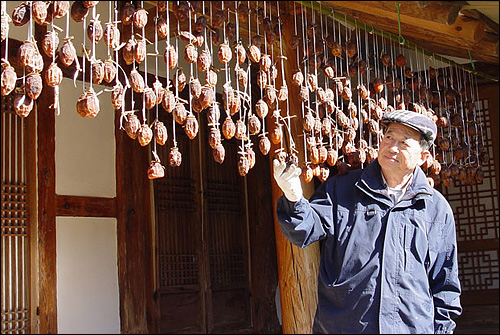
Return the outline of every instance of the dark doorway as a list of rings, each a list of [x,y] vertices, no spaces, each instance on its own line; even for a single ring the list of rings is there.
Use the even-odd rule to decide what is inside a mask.
[[[250,198],[248,190],[256,187],[254,180],[269,188],[269,199],[271,199],[269,175],[255,176],[261,172],[252,171],[245,179],[238,174],[237,163],[241,142],[234,139],[222,141],[226,151],[224,163],[219,164],[212,158],[212,150],[208,143],[208,127],[205,114],[199,114],[200,132],[194,140],[189,140],[180,125],[176,125],[176,139],[179,150],[182,154],[182,165],[176,168],[168,167],[168,157],[172,139],[163,147],[158,147],[158,153],[166,166],[165,177],[154,181],[156,221],[156,256],[158,323],[158,333],[236,333],[277,332],[281,330],[277,320],[274,297],[277,281],[276,257],[272,211],[272,200]],[[266,254],[262,259],[262,249],[252,253],[252,249],[260,249],[260,243],[265,243]],[[267,157],[260,157],[262,168],[268,171]],[[264,206],[259,205],[258,200],[266,201]]]

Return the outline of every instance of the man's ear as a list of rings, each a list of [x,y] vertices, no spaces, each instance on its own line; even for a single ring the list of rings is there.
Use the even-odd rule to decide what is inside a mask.
[[[421,154],[421,156],[417,164],[420,166],[428,159],[431,154],[429,150],[423,150]]]

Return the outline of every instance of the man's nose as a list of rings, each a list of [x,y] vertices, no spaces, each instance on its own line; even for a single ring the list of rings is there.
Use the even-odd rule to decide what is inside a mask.
[[[389,148],[391,151],[392,152],[399,152],[400,148],[400,142],[396,140],[395,140],[390,144]]]

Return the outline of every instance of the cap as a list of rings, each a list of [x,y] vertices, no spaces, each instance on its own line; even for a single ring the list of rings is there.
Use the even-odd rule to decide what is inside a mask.
[[[399,123],[405,125],[418,131],[422,134],[424,138],[428,141],[429,145],[432,145],[437,135],[437,127],[435,122],[431,119],[423,114],[418,113],[413,111],[405,110],[397,110],[385,113],[382,118],[382,122],[386,124],[393,123]]]

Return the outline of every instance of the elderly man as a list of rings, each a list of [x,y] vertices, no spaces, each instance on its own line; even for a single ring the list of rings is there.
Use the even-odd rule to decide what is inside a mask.
[[[321,257],[318,278],[318,302],[313,329],[313,333],[452,333],[456,325],[453,319],[461,314],[460,296],[461,290],[458,276],[457,249],[454,217],[448,202],[438,191],[432,188],[420,166],[430,154],[429,149],[436,137],[437,129],[434,121],[421,114],[404,110],[385,113],[382,122],[387,126],[379,150],[378,158],[364,169],[333,176],[321,185],[309,200],[303,197],[299,178],[300,168],[274,160],[274,177],[284,194],[278,201],[277,212],[282,233],[296,246],[305,247],[314,242],[321,241]]]

